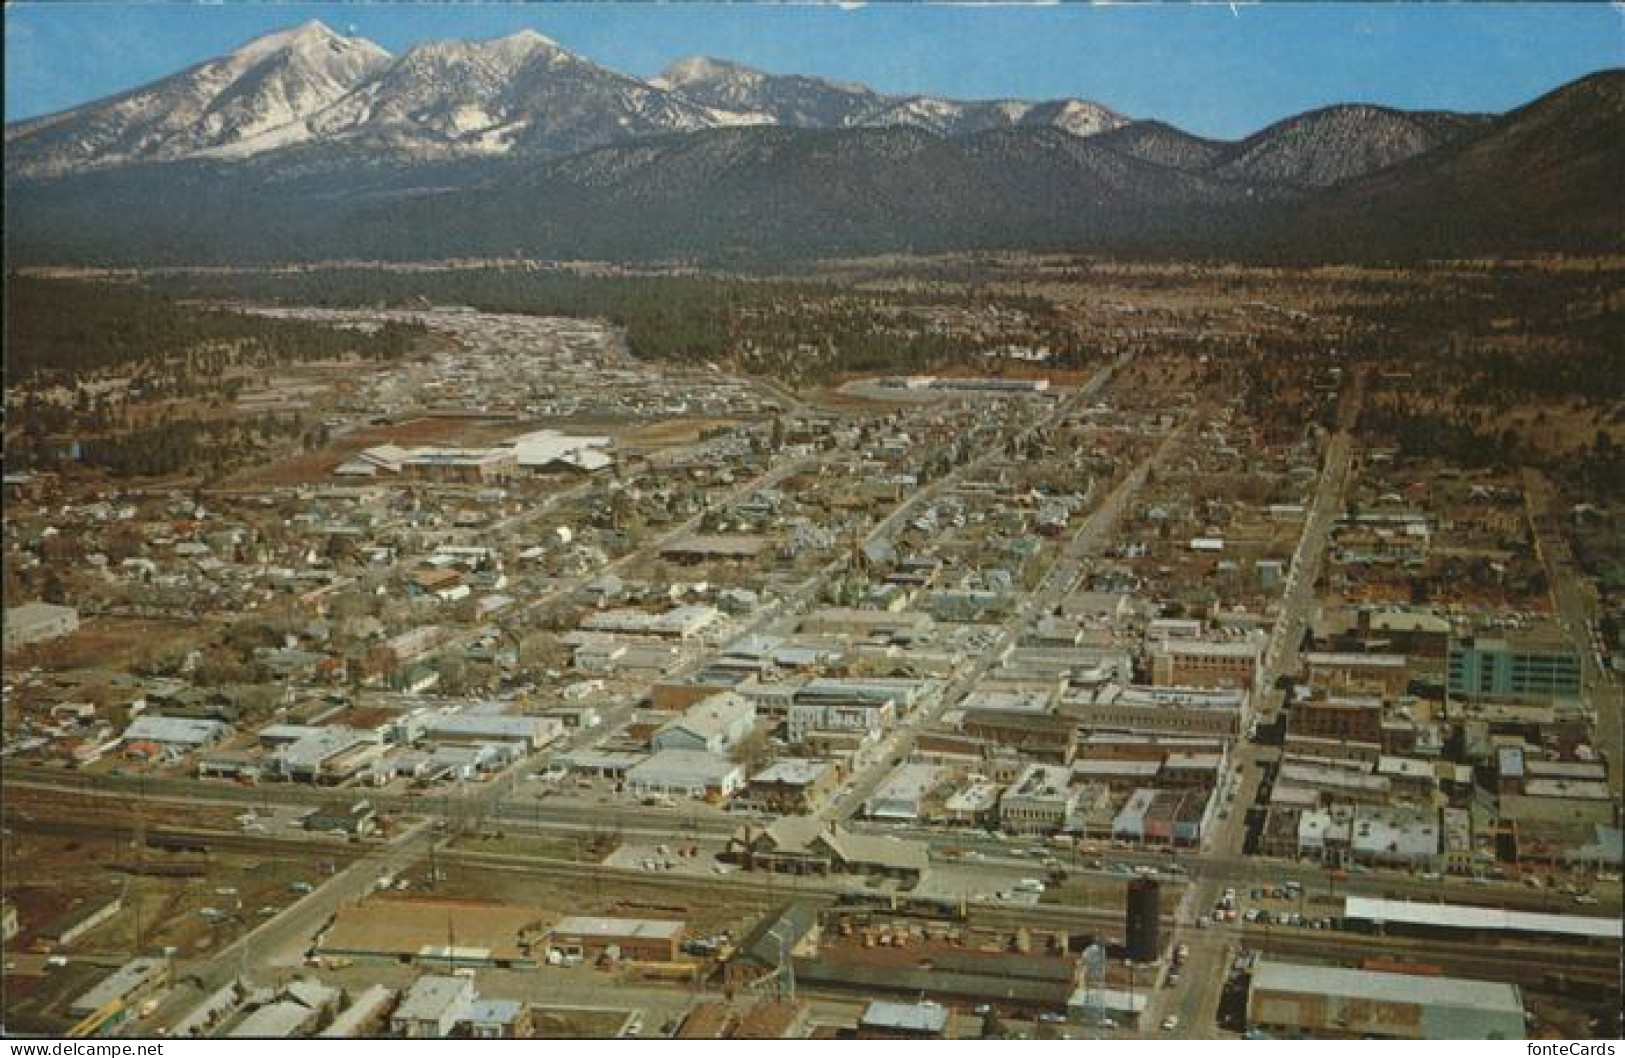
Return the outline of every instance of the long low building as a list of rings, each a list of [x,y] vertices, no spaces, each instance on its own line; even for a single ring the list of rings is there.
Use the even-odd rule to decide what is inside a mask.
[[[1253,969],[1247,1008],[1248,1026],[1274,1036],[1319,1038],[1388,1039],[1524,1039],[1526,1030],[1521,994],[1515,984],[1331,967],[1261,960]]]
[[[1619,941],[1622,937],[1622,924],[1618,917],[1573,916],[1462,905],[1425,903],[1348,895],[1345,899],[1344,919],[1351,923],[1421,931],[1531,934],[1548,936]]]
[[[167,958],[142,956],[132,959],[66,1006],[66,1011],[71,1017],[83,1018],[97,1013],[115,1002],[120,1002],[130,1005],[168,985],[172,975],[172,966]]]
[[[465,966],[523,966],[532,964],[531,939],[542,932],[546,916],[536,907],[478,901],[374,897],[340,909],[315,947],[324,955]]]
[[[321,1038],[337,1039],[356,1038],[375,1035],[387,1020],[387,1015],[397,996],[395,991],[382,985],[374,984],[369,987],[347,1007],[319,1034]]]
[[[667,749],[658,752],[628,769],[625,778],[627,790],[634,796],[678,796],[719,802],[728,798],[744,784],[742,766],[727,757],[703,751],[680,749]]]
[[[1150,686],[1109,683],[1079,691],[1063,700],[1060,712],[1076,725],[1092,732],[1108,731],[1234,739],[1239,736],[1251,693],[1246,688],[1222,686]]]
[[[562,723],[541,717],[502,714],[465,712],[430,716],[423,723],[423,736],[432,740],[447,742],[513,742],[522,744],[528,752],[553,742],[562,735]]]
[[[145,714],[134,718],[123,733],[121,741],[127,746],[150,743],[181,752],[190,751],[216,744],[230,737],[234,731],[230,725],[218,720]]]
[[[631,608],[622,608],[598,611],[588,615],[581,621],[581,628],[588,631],[619,634],[655,636],[665,638],[688,639],[698,635],[718,622],[722,615],[717,609],[708,605],[689,604],[679,606],[657,613]]]
[[[29,602],[4,610],[4,645],[7,650],[73,634],[79,628],[77,609],[41,602]]]
[[[548,934],[547,943],[550,952],[593,959],[606,955],[637,961],[671,962],[677,960],[685,929],[681,921],[570,916],[560,920]]]

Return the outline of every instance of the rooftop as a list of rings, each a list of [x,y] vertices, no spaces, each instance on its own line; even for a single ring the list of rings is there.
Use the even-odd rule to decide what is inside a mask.
[[[496,960],[521,957],[520,933],[541,923],[545,915],[538,909],[519,905],[470,901],[385,898],[375,897],[353,906],[341,908],[321,941],[322,951],[415,957],[453,937],[459,949],[477,948]]]
[[[1391,1025],[1428,1038],[1440,1038],[1440,1027],[1472,1034],[1458,1023],[1459,1015],[1476,1017],[1476,1030],[1495,1036],[1497,1024],[1520,1036],[1523,1029],[1523,1006],[1518,988],[1511,984],[1457,978],[1372,971],[1261,960],[1253,968],[1252,988],[1256,998],[1259,993],[1309,994],[1358,1003],[1421,1009],[1420,1024]],[[1344,1007],[1344,1016],[1358,1022],[1352,1029],[1394,1021],[1360,1007],[1354,1014]],[[1290,1007],[1297,1017],[1305,1017],[1304,1008],[1296,1003]],[[1454,1015],[1445,1026],[1440,1026],[1438,1015]],[[1319,1017],[1330,1019],[1333,1012],[1321,1011]]]
[[[1345,900],[1344,917],[1350,919],[1431,926],[1440,928],[1542,933],[1586,937],[1620,938],[1622,934],[1621,921],[1617,918],[1561,915],[1447,904],[1420,903],[1349,895]]]
[[[914,1032],[940,1033],[945,1029],[948,1018],[948,1010],[940,1004],[928,1002],[913,1004],[879,1001],[873,1001],[865,1009],[860,1022],[861,1027],[898,1030]]]
[[[822,759],[800,758],[781,758],[750,778],[751,783],[772,783],[796,786],[812,784],[835,766],[832,761]]]
[[[452,976],[431,975],[418,978],[406,994],[393,1016],[396,1020],[407,1021],[427,1020],[439,1021],[450,1008],[471,998],[473,993],[473,982],[468,978]]]
[[[568,916],[556,923],[551,932],[555,935],[614,938],[641,938],[670,939],[681,935],[684,925],[681,921],[619,918],[588,916]]]

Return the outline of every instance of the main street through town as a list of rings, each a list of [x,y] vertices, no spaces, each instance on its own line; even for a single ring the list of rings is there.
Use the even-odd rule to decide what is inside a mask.
[[[1278,680],[1296,669],[1299,645],[1315,604],[1317,582],[1332,527],[1343,500],[1352,464],[1352,441],[1349,431],[1357,414],[1362,387],[1357,379],[1340,402],[1337,430],[1329,439],[1319,479],[1287,577],[1286,587],[1265,653],[1248,721],[1273,723],[1281,706]],[[1177,908],[1172,944],[1187,943],[1190,953],[1178,988],[1152,991],[1144,1021],[1163,1025],[1171,1015],[1175,1034],[1190,1039],[1208,1034],[1215,1020],[1222,984],[1238,946],[1231,929],[1196,929],[1197,919],[1213,909],[1227,890],[1243,888],[1231,877],[1205,871],[1184,892]],[[1265,761],[1279,754],[1248,738],[1239,741],[1232,757],[1233,804],[1222,812],[1215,830],[1204,841],[1203,863],[1210,868],[1217,859],[1243,863],[1249,812],[1263,778]]]

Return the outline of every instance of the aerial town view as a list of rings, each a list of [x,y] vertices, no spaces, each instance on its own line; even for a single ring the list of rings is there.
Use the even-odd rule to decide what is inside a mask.
[[[1625,655],[1625,22],[1617,5],[1294,6],[67,5],[6,6],[1,1034],[11,1041],[153,1041],[177,1051],[238,1041],[495,1040],[1072,1040],[1105,1047],[1318,1039],[1537,1043],[1621,1038],[1622,701]]]

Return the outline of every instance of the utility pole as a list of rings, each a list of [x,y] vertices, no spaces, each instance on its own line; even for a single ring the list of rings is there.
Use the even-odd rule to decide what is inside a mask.
[[[121,896],[121,904],[127,903],[131,906],[134,918],[134,932],[132,940],[132,958],[140,955],[142,940],[142,929],[139,892],[135,900],[130,901],[131,876],[126,876]],[[146,836],[146,822],[144,809],[138,808],[136,831],[132,842],[135,846],[136,860],[134,867],[135,876],[144,876]]]
[[[246,986],[246,978],[250,930],[242,915],[241,895],[237,899],[237,912],[235,917],[239,927],[245,931],[238,944],[238,970],[237,979]]]

